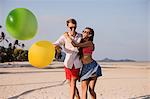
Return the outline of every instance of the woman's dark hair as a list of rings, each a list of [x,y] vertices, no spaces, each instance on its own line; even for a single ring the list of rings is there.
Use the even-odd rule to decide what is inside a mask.
[[[84,28],[87,29],[91,30],[90,31],[90,35],[91,35],[89,38],[90,41],[93,41],[94,37],[94,30],[92,28],[88,27]]]
[[[83,55],[82,49],[84,48],[80,47],[79,47],[78,51],[79,49],[78,56],[79,54],[79,59],[81,59]],[[80,43],[86,42],[84,40],[84,39],[81,39]]]
[[[84,28],[87,29],[91,30],[90,31],[90,35],[92,36],[89,37],[89,41],[93,41],[94,37],[94,30],[92,28],[88,27]],[[80,47],[79,49],[79,53],[77,54],[80,56],[80,60],[82,58],[83,54],[82,49],[84,49]],[[85,42],[84,38],[83,40],[82,38],[80,42],[81,43]],[[95,49],[94,47],[93,51]]]
[[[76,27],[77,25],[77,23],[75,19],[69,19],[66,21],[67,27],[69,23],[71,23],[75,24]]]

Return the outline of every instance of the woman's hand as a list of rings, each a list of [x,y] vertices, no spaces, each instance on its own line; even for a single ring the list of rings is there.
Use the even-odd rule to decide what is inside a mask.
[[[69,42],[72,42],[72,40],[67,32],[66,33],[65,31],[64,36]]]
[[[69,36],[67,32],[65,32],[64,35],[65,38],[68,38]]]

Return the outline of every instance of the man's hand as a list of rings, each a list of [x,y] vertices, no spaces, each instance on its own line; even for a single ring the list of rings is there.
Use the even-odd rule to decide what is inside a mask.
[[[55,45],[54,43],[55,50],[62,50],[62,49],[59,45]]]

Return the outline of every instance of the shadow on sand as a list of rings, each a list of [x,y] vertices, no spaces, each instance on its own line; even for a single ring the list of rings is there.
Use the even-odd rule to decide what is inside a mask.
[[[61,86],[65,84],[66,80],[65,80],[60,83],[55,85],[47,86],[39,88],[29,90],[21,93],[21,94],[8,98],[9,99],[16,99],[23,95],[25,95],[31,92],[43,89],[55,87]]]
[[[131,99],[150,99],[150,95],[144,95],[142,96],[135,97],[133,98],[128,98]]]

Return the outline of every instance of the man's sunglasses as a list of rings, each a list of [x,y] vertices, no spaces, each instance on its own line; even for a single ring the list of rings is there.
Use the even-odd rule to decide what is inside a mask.
[[[73,28],[76,29],[76,27],[69,27],[72,31]]]

